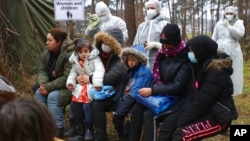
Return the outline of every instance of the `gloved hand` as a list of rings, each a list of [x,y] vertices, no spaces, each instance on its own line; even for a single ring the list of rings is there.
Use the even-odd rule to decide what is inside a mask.
[[[87,28],[91,30],[96,28],[98,26],[101,21],[101,19],[95,14],[88,13],[88,27]]]
[[[228,20],[226,19],[225,18],[223,22],[225,26],[225,27],[229,27],[230,25]]]
[[[158,42],[147,42],[145,49],[148,50],[150,50],[154,48],[159,49],[162,47],[162,44]]]

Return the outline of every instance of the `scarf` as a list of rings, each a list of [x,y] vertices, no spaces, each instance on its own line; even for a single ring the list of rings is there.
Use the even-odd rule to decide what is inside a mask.
[[[179,53],[186,47],[186,43],[185,41],[181,41],[181,43],[176,47],[172,49],[168,49],[162,48],[157,52],[156,57],[154,63],[153,70],[153,74],[154,80],[156,84],[163,84],[163,83],[160,78],[160,66],[161,56],[163,55],[168,57],[171,58],[175,56]]]

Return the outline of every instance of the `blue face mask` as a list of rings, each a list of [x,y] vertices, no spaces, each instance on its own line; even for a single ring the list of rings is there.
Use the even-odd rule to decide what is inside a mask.
[[[193,63],[198,63],[198,62],[193,52],[188,52],[188,56],[189,60]]]

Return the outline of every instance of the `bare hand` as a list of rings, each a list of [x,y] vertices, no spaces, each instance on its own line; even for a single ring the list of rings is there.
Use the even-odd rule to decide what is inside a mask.
[[[78,75],[76,79],[78,83],[79,84],[83,85],[84,83],[84,75]]]
[[[95,87],[96,90],[99,91],[103,88],[101,87]]]
[[[89,76],[86,74],[84,74],[83,77],[83,81],[86,85],[87,84],[91,81],[89,81]]]
[[[150,88],[142,88],[138,90],[140,91],[139,92],[141,96],[147,97],[151,95],[152,93],[152,89]]]
[[[73,90],[75,89],[74,85],[72,84],[68,84],[67,88],[72,91]]]
[[[48,93],[47,89],[46,89],[44,84],[41,84],[39,88],[40,93],[43,95],[47,95]]]

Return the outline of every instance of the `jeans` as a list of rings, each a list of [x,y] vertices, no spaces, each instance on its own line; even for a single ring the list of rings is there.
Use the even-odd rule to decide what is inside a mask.
[[[39,90],[36,90],[34,98],[38,101],[42,103],[47,106],[49,110],[53,116],[56,122],[57,129],[58,128],[63,128],[64,126],[64,117],[62,107],[59,107],[59,92],[58,90],[52,91],[46,95],[42,95]]]
[[[75,110],[75,105],[73,101],[71,101],[70,105],[70,109],[71,113],[70,118],[71,120],[75,120],[75,113],[74,108]]]
[[[92,125],[93,122],[92,117],[91,104],[89,103],[84,103],[82,104],[85,120],[85,121],[88,125]]]

